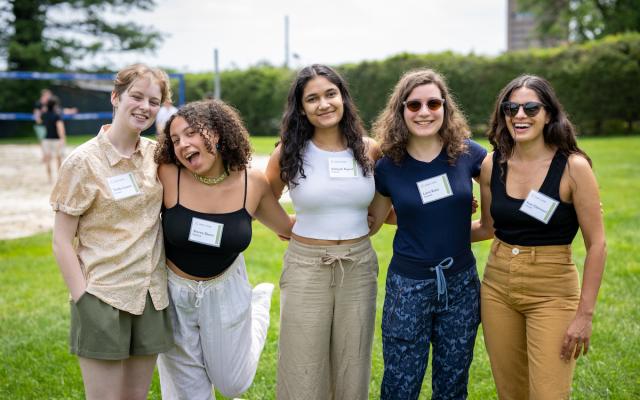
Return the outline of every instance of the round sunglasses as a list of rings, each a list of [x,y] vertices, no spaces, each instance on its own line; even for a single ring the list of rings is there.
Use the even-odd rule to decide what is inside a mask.
[[[525,114],[529,117],[535,117],[540,111],[544,106],[542,103],[536,102],[517,103],[509,101],[506,101],[501,104],[502,109],[506,116],[515,117],[519,111],[520,107],[522,107]]]
[[[440,109],[443,105],[445,101],[444,99],[433,98],[428,100],[424,103],[418,100],[413,100],[403,101],[402,103],[409,111],[413,112],[417,112],[422,109],[423,103],[431,111],[436,111]]]

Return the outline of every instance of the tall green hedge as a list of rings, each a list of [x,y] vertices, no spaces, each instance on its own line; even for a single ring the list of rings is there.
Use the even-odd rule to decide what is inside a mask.
[[[551,81],[570,116],[582,134],[601,135],[640,132],[640,32],[603,38],[585,44],[505,53],[495,57],[456,54],[451,52],[418,55],[404,53],[379,61],[370,61],[336,66],[349,83],[363,120],[369,126],[380,112],[399,77],[408,70],[429,67],[443,73],[475,132],[485,131],[498,91],[513,78],[523,73],[538,74]],[[221,74],[222,97],[240,111],[252,135],[277,135],[288,89],[296,71],[269,66],[257,66],[244,70],[229,70]],[[15,100],[23,98],[26,81],[4,81],[5,90],[0,91],[0,110],[31,112],[32,98],[22,104]],[[186,74],[187,101],[198,100],[213,92],[213,77],[211,73]]]
[[[363,119],[369,126],[383,107],[394,85],[403,73],[414,68],[434,68],[444,75],[474,130],[481,131],[485,129],[499,90],[513,78],[523,73],[538,74],[550,80],[569,114],[581,133],[591,135],[606,135],[639,131],[640,107],[640,33],[628,33],[578,45],[504,53],[496,57],[457,54],[449,52],[419,55],[413,54],[400,54],[381,61],[371,61],[336,66],[349,83]],[[255,135],[272,135],[277,133],[288,89],[295,71],[266,66],[227,71],[221,74],[222,97],[240,111],[251,133]],[[187,79],[187,99],[192,100],[201,98],[213,88],[212,74],[188,74]]]

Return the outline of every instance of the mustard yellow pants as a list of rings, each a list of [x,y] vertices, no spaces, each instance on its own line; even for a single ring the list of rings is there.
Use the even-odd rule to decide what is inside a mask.
[[[580,294],[579,278],[576,267],[572,260],[570,245],[538,246],[534,247],[510,245],[495,238],[486,266],[481,289],[481,316],[485,341],[498,394],[500,399],[526,400],[569,399],[575,361],[566,362],[559,357],[564,335],[576,312]]]

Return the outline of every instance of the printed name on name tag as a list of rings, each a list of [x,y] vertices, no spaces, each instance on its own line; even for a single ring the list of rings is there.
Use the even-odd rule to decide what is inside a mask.
[[[351,157],[330,157],[329,160],[329,176],[333,178],[353,178],[358,176],[357,164],[355,159]]]
[[[107,182],[109,186],[113,196],[115,200],[119,200],[140,194],[140,190],[135,180],[133,173],[127,173],[107,178]]]
[[[215,247],[220,247],[223,229],[223,224],[194,217],[193,216],[188,240],[194,242]]]
[[[520,211],[546,224],[547,224],[557,208],[560,202],[535,190],[531,190],[520,208]]]
[[[421,199],[423,204],[425,204],[439,200],[446,197],[452,196],[453,194],[447,174],[445,173],[435,177],[416,182]]]

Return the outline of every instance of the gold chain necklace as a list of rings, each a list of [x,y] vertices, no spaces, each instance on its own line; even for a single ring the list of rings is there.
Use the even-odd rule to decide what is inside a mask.
[[[227,171],[222,171],[224,172],[220,175],[216,177],[212,177],[202,176],[196,173],[197,172],[191,172],[195,179],[196,179],[200,182],[204,184],[212,186],[220,183],[225,180],[228,175]]]

